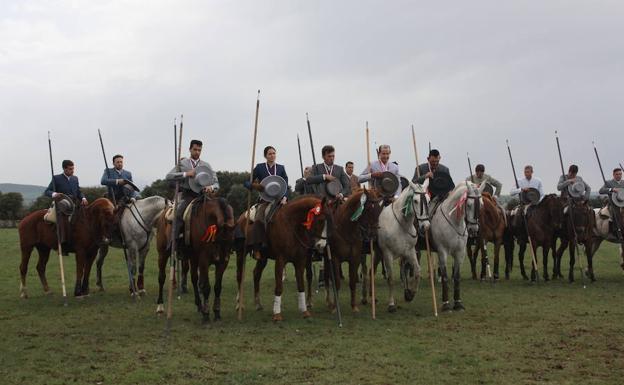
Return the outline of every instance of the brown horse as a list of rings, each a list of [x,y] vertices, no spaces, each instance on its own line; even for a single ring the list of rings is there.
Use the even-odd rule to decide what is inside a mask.
[[[62,252],[74,252],[76,260],[76,278],[74,295],[80,297],[89,294],[89,277],[91,268],[101,244],[106,240],[110,238],[110,234],[114,220],[114,206],[107,198],[99,198],[86,207],[78,206],[70,224],[70,230],[72,235],[70,244],[64,248]],[[27,298],[26,278],[29,259],[34,248],[38,250],[39,257],[37,265],[37,270],[45,293],[48,294],[50,291],[45,272],[51,249],[56,250],[58,246],[55,225],[46,223],[43,218],[47,210],[38,210],[25,217],[20,223],[18,229],[20,240],[21,256],[20,273],[21,277],[20,294],[21,298]]]
[[[593,234],[595,226],[595,217],[594,212],[587,203],[573,200],[566,201],[564,198],[560,198],[563,204],[568,203],[564,210],[564,219],[562,229],[555,234],[561,239],[561,244],[554,254],[555,259],[553,269],[553,278],[562,278],[561,269],[561,262],[562,256],[566,248],[569,250],[570,262],[568,278],[570,283],[574,281],[574,270],[575,258],[578,244],[583,245],[586,253],[588,266],[587,271],[587,275],[592,282],[596,280],[593,270]]]
[[[356,297],[356,286],[359,266],[363,265],[363,289],[367,287],[368,274],[366,272],[366,264],[362,262],[365,241],[375,239],[377,234],[379,216],[382,210],[381,199],[375,190],[362,189],[356,191],[342,204],[336,208],[332,218],[333,226],[330,230],[329,240],[335,272],[339,272],[341,263],[345,262],[349,263],[349,283],[351,294],[351,306],[353,312],[359,312]],[[329,274],[325,274],[326,301],[331,310],[335,306],[329,293]],[[324,259],[326,273],[331,271],[328,259]],[[362,303],[367,303],[366,296],[366,290],[363,291]],[[336,279],[336,290],[340,289],[340,279]]]
[[[525,220],[517,210],[513,212],[511,220],[513,233],[519,245],[519,258],[521,273],[524,279],[528,280],[524,264],[524,256],[527,246],[528,241],[527,234],[527,228],[531,239],[533,250],[537,257],[536,251],[538,247],[542,247],[543,255],[543,278],[547,281],[550,279],[548,273],[548,254],[554,243],[554,238],[555,232],[561,229],[563,221],[563,205],[561,200],[554,194],[549,194],[544,197],[540,203],[533,207],[529,207],[526,216],[526,226]],[[535,268],[532,264],[531,275],[531,280],[535,281],[537,277]]]
[[[202,315],[202,322],[209,322],[209,299],[211,288],[209,280],[208,271],[210,265],[215,265],[215,276],[213,310],[215,320],[221,320],[220,305],[220,297],[222,289],[222,278],[229,261],[229,254],[233,241],[234,229],[231,224],[226,223],[225,217],[228,206],[224,199],[215,199],[205,196],[193,203],[190,224],[190,245],[179,244],[178,249],[184,258],[189,261],[191,277],[197,309]],[[170,256],[169,240],[171,232],[171,224],[165,222],[164,213],[158,224],[157,248],[159,253],[159,292],[157,313],[163,312],[163,288],[166,277],[167,262]]]
[[[494,266],[493,279],[499,280],[499,263],[500,249],[503,243],[503,239],[506,226],[506,219],[504,211],[498,205],[490,193],[486,192],[482,192],[482,199],[483,203],[480,208],[479,227],[479,232],[476,238],[470,237],[467,246],[467,255],[470,261],[472,274],[473,279],[477,280],[476,263],[480,251],[481,254],[481,265],[480,280],[485,279],[486,273],[486,257],[484,250],[488,242],[494,243]],[[506,257],[506,266],[505,270],[507,275],[509,270],[509,262]]]
[[[329,209],[325,201],[315,196],[304,196],[288,203],[278,210],[267,227],[267,232],[269,248],[269,254],[275,258],[275,288],[272,321],[281,321],[283,318],[281,310],[281,299],[283,291],[283,272],[285,264],[289,262],[295,266],[295,274],[298,293],[298,308],[305,319],[312,315],[307,307],[305,290],[303,278],[304,269],[309,265],[311,257],[313,251],[322,252],[327,244],[327,235],[329,224]]]

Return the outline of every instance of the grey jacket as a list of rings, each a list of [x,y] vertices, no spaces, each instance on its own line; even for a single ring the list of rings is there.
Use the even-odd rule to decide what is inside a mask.
[[[189,185],[189,177],[185,176],[186,171],[189,171],[194,168],[191,162],[190,158],[183,158],[180,162],[180,170],[179,172],[175,166],[166,176],[166,181],[181,181],[180,188],[183,190],[192,191]],[[207,166],[211,173],[212,173],[212,177],[215,182],[211,186],[213,189],[215,191],[219,189],[219,185],[218,178],[216,173],[208,163],[203,161],[200,159],[198,164],[195,166]]]
[[[624,189],[624,178],[619,181],[614,180],[616,179],[612,179],[607,181],[599,191],[600,194],[607,194],[611,193],[613,188]]]
[[[424,183],[425,179],[425,175],[429,172],[430,168],[428,163],[424,163],[418,166],[418,170],[420,174],[420,178],[418,175],[417,170],[415,170],[414,175],[411,182],[420,184]],[[438,164],[436,171],[441,172],[447,173],[450,177],[450,170],[445,166],[441,164]]]
[[[312,175],[305,179],[308,184],[309,184],[315,194],[323,196],[326,196],[325,183],[324,176],[327,172],[324,163],[313,165],[311,172]],[[351,195],[351,189],[349,177],[341,166],[334,164],[331,170],[331,175],[337,178],[340,182],[342,186],[342,193],[345,197]]]
[[[472,179],[470,176],[466,178],[466,181],[470,181],[478,185],[480,185],[485,181],[496,189],[495,190],[494,195],[496,196],[500,196],[502,185],[499,181],[489,175],[484,173],[482,178],[479,178],[475,175],[472,176]]]
[[[557,186],[557,190],[562,192],[562,197],[568,197],[568,189],[567,191],[568,186],[572,184],[572,180],[568,179],[567,175],[562,175],[559,179]],[[583,182],[585,189],[585,199],[589,201],[591,190],[590,186],[579,176],[575,176],[577,181]]]

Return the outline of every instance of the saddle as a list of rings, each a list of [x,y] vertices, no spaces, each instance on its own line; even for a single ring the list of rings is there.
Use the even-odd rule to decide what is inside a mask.
[[[608,205],[606,205],[601,208],[598,213],[599,213],[599,216],[603,219],[611,221],[611,214]]]

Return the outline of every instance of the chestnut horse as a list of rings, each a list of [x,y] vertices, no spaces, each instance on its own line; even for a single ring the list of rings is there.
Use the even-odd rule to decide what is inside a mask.
[[[221,199],[214,199],[205,195],[193,203],[190,224],[190,245],[179,244],[179,252],[189,261],[191,277],[197,309],[202,315],[202,322],[208,322],[210,319],[208,303],[211,289],[208,272],[210,265],[215,265],[215,276],[213,310],[215,320],[221,320],[220,305],[220,297],[222,289],[222,278],[229,261],[229,254],[233,243],[234,227],[226,223],[225,216],[228,205]],[[168,246],[171,230],[170,225],[161,217],[158,224],[157,248],[159,252],[159,292],[157,312],[164,311],[162,294],[165,281],[165,273],[170,253]]]
[[[86,207],[77,206],[69,227],[72,234],[70,244],[62,252],[74,252],[76,260],[76,278],[74,295],[80,297],[89,294],[89,277],[91,268],[101,244],[109,238],[114,220],[114,206],[107,198],[99,198]],[[20,290],[20,295],[23,299],[28,297],[26,283],[26,278],[29,259],[34,248],[38,250],[39,257],[37,265],[37,269],[45,294],[51,293],[45,273],[47,264],[51,250],[56,250],[58,246],[55,225],[46,223],[43,218],[47,211],[43,209],[34,212],[25,217],[19,224],[18,229],[20,240],[21,256],[20,273],[21,277]]]
[[[528,280],[524,264],[524,255],[526,251],[528,241],[527,234],[527,228],[530,235],[533,248],[533,253],[537,256],[536,252],[538,247],[542,247],[543,255],[543,278],[547,281],[550,279],[547,270],[549,250],[554,247],[554,240],[555,232],[561,229],[563,221],[563,202],[554,194],[549,194],[544,197],[541,202],[534,206],[529,208],[529,212],[526,216],[526,226],[519,210],[514,210],[510,221],[512,225],[512,231],[519,245],[519,260],[521,272],[524,279]],[[537,277],[535,268],[532,263],[531,276],[531,280],[535,281]]]
[[[569,200],[568,204],[564,210],[564,218],[561,231],[557,231],[557,235],[561,240],[561,244],[554,254],[553,278],[558,278],[563,277],[561,273],[561,262],[562,256],[566,248],[569,250],[570,260],[568,278],[569,282],[574,282],[574,270],[575,258],[578,244],[584,245],[588,265],[587,270],[587,275],[592,282],[596,280],[593,270],[593,234],[595,226],[595,217],[594,212],[587,203],[573,200]],[[564,202],[565,198],[558,198]],[[582,258],[579,254],[578,258]]]
[[[307,308],[303,274],[306,267],[310,262],[312,251],[322,252],[327,244],[327,235],[330,217],[325,198],[321,199],[315,196],[304,196],[288,203],[278,210],[271,221],[267,226],[267,232],[269,248],[269,254],[275,258],[275,286],[272,321],[282,321],[281,299],[283,291],[283,272],[285,264],[289,262],[295,266],[295,274],[298,293],[298,308],[305,319],[312,315]]]
[[[359,312],[356,299],[356,287],[358,276],[358,269],[362,263],[362,256],[364,252],[364,242],[371,239],[375,239],[377,235],[379,217],[383,208],[381,204],[381,199],[375,190],[362,189],[354,192],[346,201],[335,209],[332,221],[334,225],[330,229],[329,239],[332,255],[332,263],[334,263],[334,271],[338,274],[342,262],[349,262],[349,283],[351,294],[351,306],[353,312]],[[329,274],[325,274],[326,301],[331,310],[335,306],[329,293]],[[365,264],[363,264],[363,286],[367,287],[368,277]],[[331,271],[327,257],[324,261],[326,273]],[[363,291],[362,303],[367,303],[366,296],[366,290]],[[336,289],[340,290],[340,279],[336,279]]]
[[[500,208],[495,200],[489,192],[482,192],[482,199],[483,203],[480,208],[479,225],[479,232],[477,236],[469,238],[467,246],[467,255],[470,261],[473,280],[477,280],[476,264],[479,253],[481,253],[481,266],[480,279],[483,280],[486,276],[486,256],[483,251],[489,241],[494,244],[494,258],[493,279],[499,280],[499,262],[500,250],[503,243],[503,239],[506,226],[506,219],[504,211]],[[506,275],[508,275],[510,262],[506,256],[506,265],[505,269]]]

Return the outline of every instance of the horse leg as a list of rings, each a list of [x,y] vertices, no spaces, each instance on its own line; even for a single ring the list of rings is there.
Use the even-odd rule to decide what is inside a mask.
[[[241,283],[243,275],[243,265],[246,261],[244,260],[245,256],[243,249],[236,247],[236,277],[237,285],[236,294],[236,310],[238,310],[240,305],[239,301],[240,295],[240,291]],[[243,308],[244,310],[244,305]]]
[[[141,295],[145,295],[146,291],[144,285],[144,275],[145,263],[148,251],[146,246],[145,250],[139,251],[138,250],[139,259],[138,272],[137,281],[137,285],[138,293]]]
[[[486,278],[487,264],[488,263],[487,258],[488,258],[486,248],[485,242],[481,237],[478,241],[478,250],[476,251],[479,251],[481,255],[481,265],[480,280],[482,281]]]
[[[570,260],[569,267],[568,280],[570,283],[574,282],[574,268],[576,256],[576,249],[572,243],[571,241],[568,249],[569,251]]]
[[[92,266],[95,261],[97,255],[97,251],[94,251],[92,256],[88,256],[86,260],[82,282],[82,291],[83,295],[88,296],[89,294],[89,285],[90,273]]]
[[[505,279],[508,280],[510,279],[510,275],[513,269],[513,261],[514,243],[513,238],[509,239],[504,239],[503,244],[505,256]]]
[[[75,283],[74,296],[81,297],[85,294],[82,292],[82,281],[84,274],[85,263],[86,263],[84,256],[84,252],[81,250],[76,250],[75,256],[76,262],[76,279]]]
[[[295,263],[295,275],[298,294],[298,309],[302,314],[303,318],[309,318],[311,315],[307,308],[306,300],[305,285],[303,275],[306,263],[306,259],[298,259]]]
[[[593,248],[591,239],[584,243],[584,247],[587,258],[587,275],[591,282],[595,282],[596,280],[593,269],[593,254],[592,250]]]
[[[461,268],[460,258],[455,257],[453,265],[453,273],[454,295],[454,302],[453,311],[461,311],[466,310],[461,300],[460,289],[460,266]]]
[[[358,268],[360,264],[359,258],[355,257],[350,259],[349,264],[349,284],[351,295],[351,305],[353,313],[358,313],[359,309],[357,305],[356,293],[357,289],[357,284],[358,276],[357,278]]]
[[[137,260],[135,250],[132,248],[126,248],[126,252],[128,268],[128,274],[131,279],[129,283],[129,288],[130,294],[134,295],[135,291],[138,295],[136,282],[135,277],[137,270]]]
[[[223,275],[227,265],[226,256],[222,255],[219,261],[216,265],[215,272],[214,297],[213,304],[214,320],[216,321],[221,320],[220,307],[220,298],[222,290],[222,281]]]
[[[446,261],[446,252],[439,250],[438,255],[439,267],[442,286],[442,311],[445,312],[451,311],[451,307],[449,303],[448,280]]]
[[[282,321],[283,319],[281,305],[281,301],[283,290],[283,283],[282,279],[284,267],[285,262],[282,256],[276,256],[274,277],[275,279],[274,302],[273,305],[273,313],[272,320],[275,322]]]
[[[368,288],[370,276],[370,271],[368,271],[366,260],[366,255],[363,255],[360,261],[360,267],[362,275],[361,301],[362,306],[368,304]]]
[[[99,289],[100,291],[104,291],[104,288],[102,280],[102,269],[105,257],[107,256],[108,250],[108,245],[103,245],[99,250],[96,265],[96,285]]]
[[[202,304],[199,291],[198,280],[198,265],[197,256],[192,257],[187,259],[189,263],[190,267],[190,271],[191,281],[193,287],[194,297],[195,304],[198,312],[202,313]]]
[[[519,259],[519,263],[521,271],[521,274],[524,280],[528,280],[529,278],[526,272],[525,266],[524,263],[524,257],[527,247],[528,242],[519,242],[519,253],[518,255]]]
[[[306,306],[309,311],[312,307],[312,288],[313,274],[313,270],[311,258],[307,258],[306,265],[306,282],[307,286],[306,288],[307,292],[306,297]]]
[[[46,266],[48,262],[51,250],[45,246],[37,246],[39,257],[36,269],[38,273],[40,280],[44,290],[44,294],[50,294],[51,292],[47,281],[46,274]]]
[[[27,300],[28,296],[26,282],[27,273],[29,260],[34,246],[29,245],[27,246],[21,246],[21,261],[19,269],[20,271],[20,297]]]
[[[548,255],[551,248],[551,247],[548,243],[544,243],[542,247],[543,257],[543,275],[544,281],[548,281],[550,280],[547,268],[548,266]]]
[[[210,288],[209,275],[208,277],[209,270],[208,257],[205,253],[201,253],[198,257],[199,261],[199,281],[198,286],[201,291],[203,297],[203,301],[200,300],[200,311],[202,314],[202,323],[206,323],[210,321],[210,315],[208,310],[209,302]]]
[[[500,252],[502,244],[502,240],[500,239],[496,239],[494,245],[494,271],[493,276],[494,280],[499,280],[499,274],[500,256]]]
[[[163,296],[163,289],[166,279],[166,273],[168,258],[169,258],[165,251],[161,252],[159,251],[158,263],[159,273],[158,277],[159,289],[157,303],[157,308],[156,313],[160,314],[164,313]]]
[[[393,292],[393,268],[392,264],[393,256],[389,253],[384,251],[383,255],[384,261],[384,265],[388,266],[386,267],[386,279],[388,286],[389,297],[388,302],[388,312],[392,313],[396,312],[397,309]]]
[[[473,280],[477,280],[476,265],[477,256],[479,251],[477,247],[473,255],[473,252],[471,242],[469,239],[467,246],[466,245],[467,255],[470,262],[472,277]]]
[[[255,307],[258,312],[263,309],[261,302],[260,293],[260,284],[261,278],[263,271],[267,264],[268,260],[267,258],[261,258],[256,261],[256,265],[253,271],[254,285],[254,295]]]
[[[553,269],[553,278],[561,278],[563,277],[561,271],[561,265],[562,257],[565,251],[569,246],[569,241],[565,239],[562,238],[559,246],[556,250],[555,259],[555,265]]]

